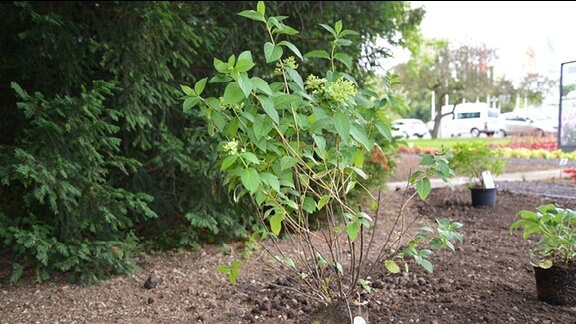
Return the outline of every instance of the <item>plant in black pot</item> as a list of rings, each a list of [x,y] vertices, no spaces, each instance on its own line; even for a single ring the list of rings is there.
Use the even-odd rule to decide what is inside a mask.
[[[472,141],[468,142],[461,142],[453,145],[451,149],[452,156],[450,159],[450,166],[457,175],[468,177],[468,186],[471,192],[472,203],[473,207],[489,206],[494,206],[496,202],[497,186],[494,181],[494,177],[502,174],[505,166],[506,160],[502,152],[498,149],[488,147],[483,142]]]
[[[537,295],[539,300],[556,305],[576,306],[576,212],[570,209],[558,207],[553,204],[545,204],[537,207],[536,211],[522,210],[517,213],[518,218],[510,227],[511,232],[521,229],[523,239],[531,241],[530,252],[531,263],[535,272]]]

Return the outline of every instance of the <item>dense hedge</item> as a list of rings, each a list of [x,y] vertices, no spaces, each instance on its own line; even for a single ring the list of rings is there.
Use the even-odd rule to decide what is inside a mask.
[[[0,153],[2,160],[0,167],[0,263],[10,258],[15,282],[27,267],[35,269],[38,280],[46,280],[54,270],[71,273],[80,282],[93,282],[113,273],[127,273],[134,268],[133,255],[141,246],[159,249],[197,246],[205,242],[220,242],[245,238],[257,225],[249,201],[234,202],[221,185],[221,174],[215,166],[217,138],[208,135],[204,122],[196,114],[182,114],[179,84],[191,84],[210,73],[214,57],[226,57],[263,41],[235,13],[254,6],[255,2],[138,2],[44,1],[40,2],[1,2],[0,7],[0,49]],[[325,3],[321,2],[271,2],[270,8],[283,7],[283,12],[294,13],[304,29],[317,30],[317,22],[343,14],[353,29],[359,30],[366,42],[381,34],[392,43],[406,42],[421,20],[422,12],[412,11],[402,2]],[[362,49],[353,47],[354,69],[360,70]],[[317,33],[302,38],[311,45],[322,40]],[[374,48],[365,55],[382,55],[383,48]],[[374,12],[381,13],[381,19],[374,19]]]

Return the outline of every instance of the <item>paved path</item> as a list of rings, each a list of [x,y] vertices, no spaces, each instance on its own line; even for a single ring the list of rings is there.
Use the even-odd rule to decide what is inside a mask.
[[[554,178],[569,178],[569,174],[563,173],[563,169],[550,169],[552,170],[531,171],[511,173],[501,175],[495,177],[495,181],[525,181]],[[399,182],[392,182],[388,183],[388,187],[393,190],[398,189],[402,189],[406,187],[407,181],[401,181]],[[455,177],[449,180],[454,185],[463,185],[468,182],[468,178],[464,177]],[[431,184],[432,188],[436,188],[445,186],[449,185],[440,179],[431,179]]]

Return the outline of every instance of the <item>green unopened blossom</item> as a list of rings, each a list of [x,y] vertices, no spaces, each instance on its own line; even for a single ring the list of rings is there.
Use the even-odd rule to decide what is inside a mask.
[[[320,78],[314,75],[309,75],[306,80],[305,85],[305,89],[309,90],[312,94],[316,94],[321,93],[323,89],[323,85],[328,81],[324,78]]]
[[[296,70],[298,67],[295,57],[291,56],[282,60],[282,63],[278,62],[276,63],[276,67],[274,72],[277,74],[282,74],[284,68],[290,68]]]
[[[292,69],[296,70],[298,67],[298,63],[297,65],[296,60],[294,56],[290,56],[283,60],[285,66]]]
[[[237,111],[242,110],[244,106],[244,104],[243,102],[236,104],[224,104],[224,98],[222,97],[219,98],[220,103],[220,107],[224,110],[228,110],[226,109]]]
[[[230,141],[223,145],[223,147],[224,151],[230,155],[236,155],[238,152],[238,142],[236,141]]]
[[[355,84],[349,80],[345,79],[342,76],[340,79],[326,87],[326,91],[327,95],[337,102],[345,102],[348,98],[353,96],[357,94],[357,88]]]

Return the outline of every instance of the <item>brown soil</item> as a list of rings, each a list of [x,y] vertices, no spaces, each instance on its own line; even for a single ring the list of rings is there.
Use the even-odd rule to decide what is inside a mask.
[[[576,307],[555,306],[539,301],[536,295],[534,274],[529,262],[528,250],[529,242],[522,240],[519,233],[509,233],[508,228],[520,209],[533,209],[540,204],[553,203],[569,208],[576,208],[576,198],[552,198],[542,195],[519,194],[514,188],[540,185],[542,193],[552,192],[561,185],[575,187],[576,183],[565,179],[555,179],[550,181],[522,182],[499,190],[496,207],[471,208],[469,191],[463,187],[434,189],[426,201],[413,200],[406,211],[421,223],[429,223],[438,218],[447,217],[464,225],[461,230],[465,240],[453,251],[444,251],[430,258],[435,267],[433,275],[413,265],[410,273],[393,275],[382,271],[375,272],[369,279],[373,286],[372,293],[361,295],[361,305],[351,308],[355,314],[359,312],[371,323],[576,323]],[[240,245],[223,246],[206,246],[203,250],[152,254],[141,260],[141,270],[129,276],[116,277],[94,286],[81,287],[68,284],[62,277],[43,283],[35,283],[32,277],[25,277],[16,287],[8,284],[8,269],[0,269],[0,323],[322,323],[346,323],[346,316],[337,316],[347,307],[325,307],[282,287],[287,282],[277,278],[262,266],[266,254],[260,249],[243,261],[237,285],[231,285],[225,276],[216,271],[217,266],[241,259],[242,249]],[[401,192],[387,192],[383,199],[384,209],[379,217],[385,217],[397,213],[401,199]],[[508,164],[507,171],[556,168],[558,164],[534,161],[528,163],[516,161],[515,165]],[[403,161],[396,177],[402,179],[401,173],[414,166],[415,156],[402,156]],[[377,236],[376,243],[382,243],[382,236]]]

